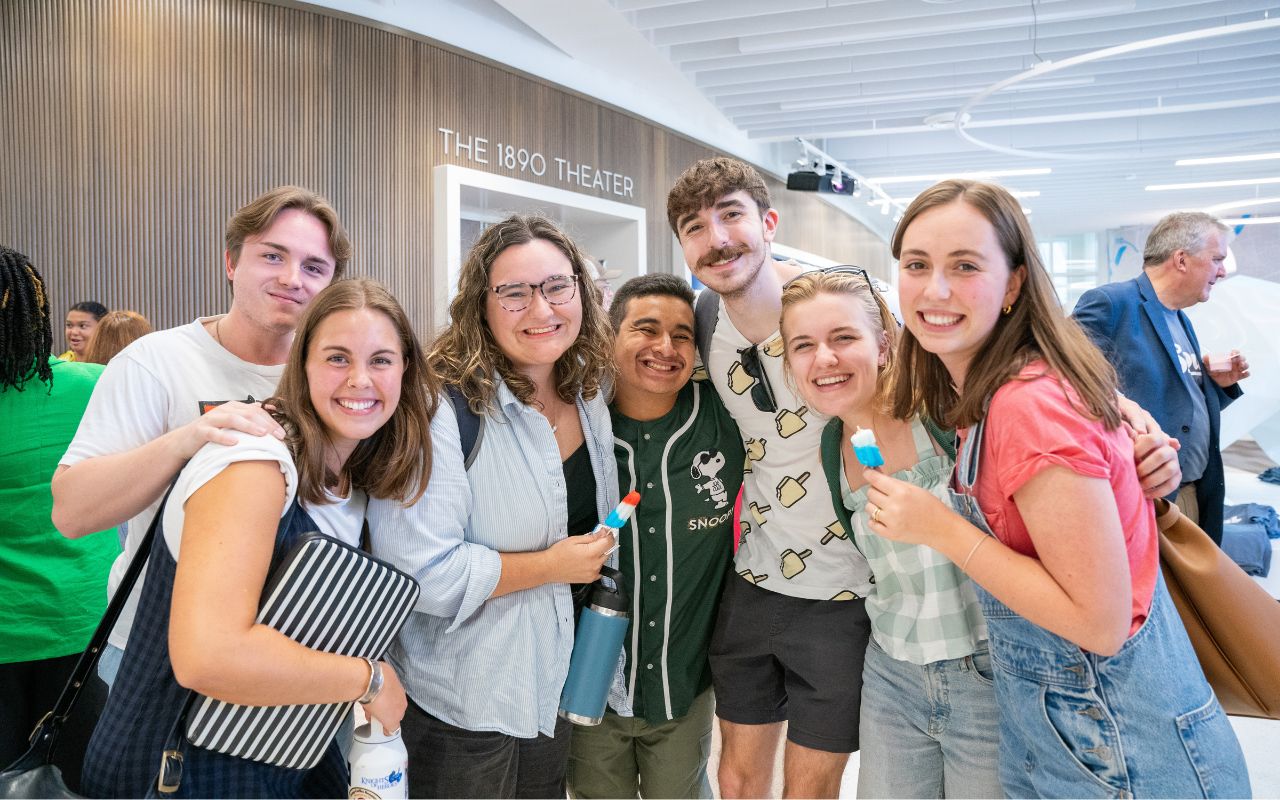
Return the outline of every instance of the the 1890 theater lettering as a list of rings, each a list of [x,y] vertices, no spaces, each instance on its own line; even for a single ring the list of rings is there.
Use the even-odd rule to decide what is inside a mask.
[[[486,138],[467,135],[442,127],[437,129],[441,135],[445,153],[456,158],[464,158],[473,162],[486,165],[494,164],[515,173],[530,173],[539,177],[546,175],[549,168],[548,160],[542,153],[502,142],[491,142]],[[554,175],[557,180],[574,186],[613,194],[620,197],[634,198],[634,183],[632,177],[558,157],[553,157]]]

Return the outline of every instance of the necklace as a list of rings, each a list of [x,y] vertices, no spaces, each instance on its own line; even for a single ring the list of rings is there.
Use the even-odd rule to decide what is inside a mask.
[[[563,403],[557,403],[556,407],[554,411],[554,416],[546,415],[547,420],[550,425],[553,434],[557,433],[561,420],[563,408]]]
[[[224,347],[220,337],[220,324],[222,317],[218,317],[220,318],[215,322],[215,338],[220,347]]]

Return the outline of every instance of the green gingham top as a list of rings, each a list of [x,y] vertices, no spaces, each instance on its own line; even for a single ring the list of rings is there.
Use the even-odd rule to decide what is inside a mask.
[[[874,574],[874,589],[865,599],[875,641],[893,658],[921,665],[971,655],[986,638],[985,624],[973,586],[959,567],[931,547],[888,540],[872,532],[868,526],[866,485],[852,492],[842,479],[842,499],[852,521],[854,543],[865,556]],[[954,462],[950,456],[937,454],[924,424],[917,418],[911,424],[917,455],[917,464],[892,476],[924,488],[950,505],[949,481]]]

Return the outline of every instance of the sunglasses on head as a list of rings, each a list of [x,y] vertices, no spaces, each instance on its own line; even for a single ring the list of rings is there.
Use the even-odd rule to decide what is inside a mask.
[[[784,290],[793,283],[803,277],[817,273],[822,274],[848,274],[860,276],[872,292],[875,293],[876,289],[868,273],[865,269],[852,265],[836,265],[833,266],[807,271],[786,282],[783,286]]]

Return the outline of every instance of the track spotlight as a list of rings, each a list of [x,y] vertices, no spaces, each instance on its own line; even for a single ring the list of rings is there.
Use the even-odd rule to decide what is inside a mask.
[[[814,169],[801,169],[789,173],[787,180],[787,189],[795,191],[803,191],[822,192],[845,195],[854,195],[857,191],[857,180],[835,165],[814,162]]]

